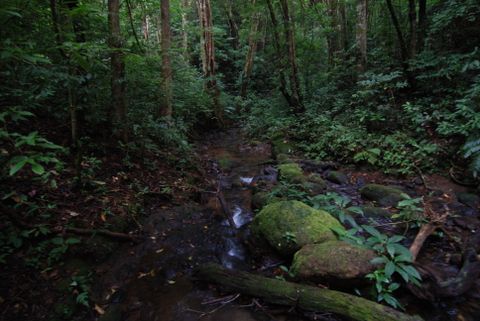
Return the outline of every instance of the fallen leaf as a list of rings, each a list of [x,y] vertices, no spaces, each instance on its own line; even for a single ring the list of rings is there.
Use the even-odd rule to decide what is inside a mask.
[[[96,303],[94,308],[96,312],[100,315],[104,315],[105,314],[105,310],[100,307]]]

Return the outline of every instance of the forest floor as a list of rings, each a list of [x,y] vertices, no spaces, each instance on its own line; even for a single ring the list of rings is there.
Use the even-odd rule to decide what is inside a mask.
[[[56,224],[65,226],[75,220],[76,226],[95,230],[104,228],[140,238],[134,242],[97,234],[76,236],[82,243],[70,245],[60,263],[43,269],[41,273],[24,263],[25,252],[9,259],[10,270],[1,272],[2,281],[0,302],[2,309],[0,320],[72,320],[185,320],[343,320],[337,316],[321,313],[308,313],[294,309],[271,306],[259,300],[221,291],[191,278],[194,268],[206,262],[217,262],[228,268],[252,271],[269,276],[288,277],[281,267],[290,263],[272,252],[258,253],[256,245],[250,243],[248,223],[253,219],[252,196],[260,190],[271,190],[277,183],[277,170],[270,143],[250,142],[240,129],[229,129],[223,132],[212,132],[197,142],[195,160],[198,166],[180,170],[161,162],[147,164],[133,163],[127,172],[120,163],[108,159],[109,169],[96,178],[88,192],[74,191],[60,184],[56,212],[61,214]],[[431,236],[424,245],[417,263],[427,269],[433,279],[450,280],[457,276],[465,263],[462,254],[468,245],[480,251],[480,240],[476,231],[480,230],[479,204],[464,204],[457,201],[457,195],[467,190],[440,175],[400,179],[388,177],[380,173],[344,166],[337,169],[346,174],[348,181],[340,184],[327,181],[327,190],[349,198],[354,206],[366,204],[359,194],[359,188],[370,182],[397,186],[413,197],[424,196],[437,214],[449,214],[441,226],[445,237]],[[432,280],[431,296],[421,301],[406,291],[399,295],[408,312],[421,314],[426,320],[476,320],[480,315],[480,283],[477,276],[467,292],[455,298],[441,298]],[[318,166],[298,155],[292,159],[302,165],[305,173],[317,173],[325,177],[332,168]],[[383,232],[393,234],[403,234],[406,226],[396,225],[388,218],[381,218],[377,223],[385,227]],[[75,303],[81,293],[87,293],[88,308]],[[411,230],[406,235],[410,244],[416,232]],[[64,230],[62,235],[66,239],[69,232]]]

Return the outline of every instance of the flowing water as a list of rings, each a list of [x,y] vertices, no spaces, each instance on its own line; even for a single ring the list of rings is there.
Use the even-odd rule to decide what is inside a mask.
[[[211,134],[199,147],[198,152],[207,162],[208,174],[216,180],[211,189],[201,193],[201,204],[192,203],[177,207],[163,208],[154,204],[146,209],[149,215],[144,224],[144,231],[149,238],[134,248],[126,247],[106,263],[100,271],[102,281],[97,284],[98,297],[95,301],[108,305],[107,320],[183,321],[196,320],[239,321],[262,320],[342,320],[327,314],[305,314],[286,308],[266,308],[251,299],[228,293],[220,293],[215,288],[191,280],[191,273],[196,266],[208,262],[218,262],[230,269],[266,271],[279,266],[283,261],[274,255],[253,259],[245,242],[248,238],[248,224],[253,218],[251,201],[253,189],[274,184],[277,178],[276,169],[270,165],[271,151],[268,144],[249,145],[245,143],[239,130],[234,129],[224,132]],[[444,301],[433,305],[411,300],[410,309],[430,320],[479,320],[478,293],[451,301]],[[346,186],[330,185],[336,192],[349,197],[354,205],[362,203],[357,190],[364,182],[362,177],[356,176],[353,183]],[[429,260],[440,248],[425,255]],[[218,199],[219,194],[223,196],[224,204]]]

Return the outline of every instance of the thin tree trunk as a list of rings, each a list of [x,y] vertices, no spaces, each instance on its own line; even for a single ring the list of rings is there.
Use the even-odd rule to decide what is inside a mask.
[[[344,1],[340,1],[339,5],[340,21],[341,44],[344,58],[345,58],[348,50],[348,37],[347,32],[348,34],[347,25],[346,7]]]
[[[289,106],[293,106],[292,98],[288,91],[286,87],[286,79],[284,71],[285,65],[284,67],[283,55],[280,42],[280,37],[278,31],[278,23],[273,6],[271,0],[266,0],[271,20],[273,29],[273,35],[274,45],[277,57],[277,61],[279,65],[277,68],[279,70],[279,74],[280,90],[285,99],[286,99]]]
[[[160,115],[164,117],[170,117],[172,114],[172,70],[170,56],[171,39],[170,20],[170,0],[161,0],[161,38],[162,60],[162,87],[163,97],[160,108]]]
[[[200,24],[202,32],[201,36],[202,50],[202,58],[204,75],[206,79],[206,87],[212,97],[213,101],[215,114],[218,123],[222,128],[224,125],[224,112],[220,102],[220,91],[217,84],[215,72],[216,65],[215,58],[215,51],[213,35],[213,20],[210,0],[196,0],[199,16]]]
[[[368,17],[368,7],[367,0],[357,0],[357,20],[356,37],[357,47],[358,67],[360,72],[364,72],[366,70],[367,62],[367,39]]]
[[[386,2],[390,15],[393,24],[396,32],[399,44],[401,56],[401,64],[408,81],[411,88],[415,87],[415,81],[412,75],[409,70],[408,57],[409,57],[407,48],[397,17],[393,6],[391,0],[386,0]]]
[[[73,160],[76,180],[79,185],[81,182],[81,169],[82,153],[79,142],[81,134],[81,120],[83,120],[83,115],[78,106],[76,90],[69,82],[68,91],[69,108],[71,131],[71,144],[70,151],[73,156]],[[85,32],[81,22],[77,17],[73,17],[72,22],[73,29],[75,36],[76,43],[82,43],[86,42]],[[64,2],[68,7],[69,11],[73,11],[77,9],[79,4],[79,0],[69,0]],[[79,76],[86,72],[79,67],[75,67],[69,66],[69,74]]]
[[[427,29],[427,1],[425,0],[419,0],[418,19],[418,50],[423,50]]]
[[[288,58],[290,66],[290,87],[292,100],[293,104],[292,108],[295,113],[301,113],[305,110],[303,105],[301,93],[300,88],[300,83],[298,75],[298,66],[296,60],[295,32],[295,28],[293,12],[291,14],[289,9],[288,0],[281,0],[280,2],[282,9],[285,32],[285,36],[288,49]]]
[[[182,0],[181,3],[181,16],[182,36],[182,47],[184,56],[187,61],[189,60],[188,41],[188,26],[187,9],[189,8],[190,4],[190,0]]]
[[[241,97],[244,98],[246,97],[248,86],[249,80],[252,72],[254,60],[257,48],[258,39],[258,31],[260,20],[260,13],[255,11],[252,16],[251,23],[251,27],[248,40],[249,48],[247,53],[244,67],[242,75],[242,80],[240,94]],[[252,4],[255,4],[255,0],[252,0]]]
[[[125,67],[123,59],[122,46],[122,39],[121,35],[119,11],[120,7],[120,0],[108,0],[108,21],[110,36],[109,41],[111,64],[111,96],[112,107],[115,116],[114,121],[120,137],[124,142],[128,142],[128,134],[126,126],[126,109],[127,111],[125,94],[126,90],[125,73]]]
[[[239,29],[234,15],[232,11],[232,6],[231,1],[227,1],[229,2],[224,4],[225,10],[227,14],[228,21],[230,33],[230,36],[233,40],[233,47],[234,49],[238,49],[239,45]]]
[[[417,24],[416,9],[416,5],[415,0],[410,0],[408,1],[409,7],[408,13],[409,21],[409,52],[410,58],[414,58],[416,54],[417,38]]]
[[[390,15],[393,24],[396,32],[399,44],[401,55],[401,57],[402,63],[406,63],[408,58],[408,51],[406,45],[397,17],[393,6],[391,0],[386,0],[386,2]]]
[[[129,18],[130,26],[136,42],[138,49],[142,52],[144,52],[144,48],[141,45],[134,25],[132,13],[132,9],[131,5],[130,0],[126,0],[127,9]]]

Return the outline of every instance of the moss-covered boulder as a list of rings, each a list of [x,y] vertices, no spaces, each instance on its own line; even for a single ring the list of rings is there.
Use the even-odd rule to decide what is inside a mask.
[[[317,210],[299,201],[280,201],[266,206],[254,219],[251,226],[251,229],[254,236],[264,239],[274,248],[280,253],[286,255],[291,255],[303,246],[307,244],[323,242],[331,240],[336,240],[336,235],[332,232],[332,228],[344,229],[338,220],[325,211]]]
[[[368,200],[373,201],[377,203],[381,206],[396,206],[399,201],[403,200],[408,199],[408,195],[398,188],[376,184],[368,184],[363,187],[360,191],[362,197]]]
[[[252,196],[252,208],[255,209],[260,209],[267,205],[271,203],[277,202],[283,200],[280,198],[275,196],[271,196],[270,193],[263,191],[259,191]]]
[[[281,181],[282,180],[291,183],[303,183],[306,179],[300,166],[296,163],[285,163],[287,164],[282,164],[278,166],[279,173]]]
[[[370,250],[341,241],[330,241],[318,244],[310,244],[306,245],[294,255],[291,271],[295,277],[302,279],[358,279],[375,270],[375,266],[369,262],[376,256],[374,252]]]
[[[305,192],[310,196],[315,196],[319,194],[323,194],[324,193],[326,189],[326,185],[310,182],[306,182],[302,184],[302,190]]]
[[[326,178],[328,180],[334,183],[342,185],[347,184],[349,180],[348,179],[347,175],[341,172],[337,171],[331,171],[327,173]]]
[[[328,188],[327,187],[327,185],[325,181],[320,174],[316,173],[310,173],[312,174],[308,175],[307,180],[310,182],[323,186],[324,189]]]
[[[289,156],[289,155],[281,153],[276,156],[276,159],[279,164],[291,163],[292,161]]]

